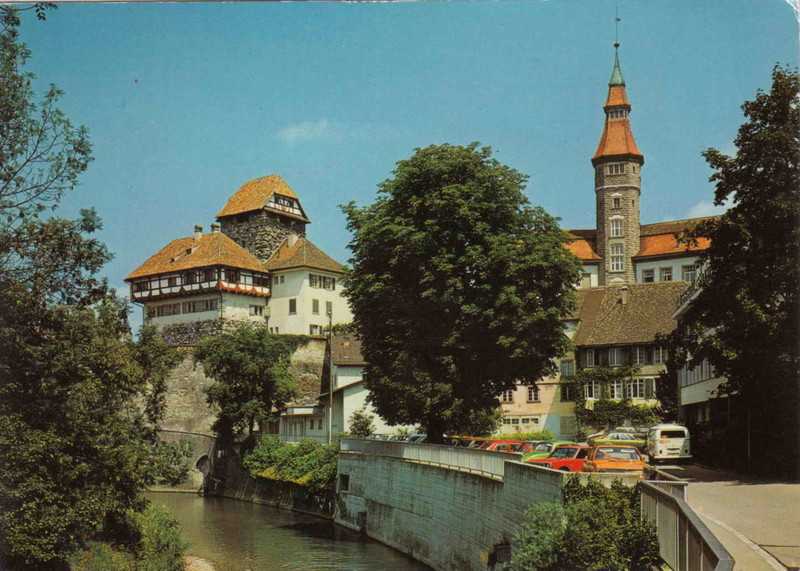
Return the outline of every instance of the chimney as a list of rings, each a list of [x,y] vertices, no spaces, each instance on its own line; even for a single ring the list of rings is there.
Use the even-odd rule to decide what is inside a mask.
[[[194,240],[198,242],[201,238],[203,230],[202,226],[198,225],[194,225]]]
[[[628,303],[628,299],[629,289],[627,285],[621,288],[621,298],[620,298],[622,305],[626,305]]]
[[[299,238],[297,234],[293,233],[292,233],[288,235],[287,244],[289,248],[293,247],[297,242]]]
[[[218,223],[214,223],[211,225],[211,229],[212,233],[218,233],[220,230],[220,226]]]

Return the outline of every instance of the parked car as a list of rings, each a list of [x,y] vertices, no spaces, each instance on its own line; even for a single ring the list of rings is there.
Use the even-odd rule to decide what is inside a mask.
[[[528,452],[532,451],[532,447],[524,441],[518,440],[489,440],[479,447],[480,449],[485,450],[507,452]]]
[[[580,445],[559,445],[547,458],[530,458],[524,462],[535,464],[542,465],[558,470],[573,472],[582,472],[584,461],[592,447]]]
[[[523,455],[523,461],[536,458],[545,458],[551,454],[557,447],[564,445],[574,445],[575,443],[571,441],[552,441],[548,442],[541,442],[533,446],[532,451]]]
[[[373,434],[368,437],[368,438],[374,440],[387,440],[390,438],[389,435],[383,434]]]
[[[587,439],[587,443],[591,446],[606,444],[614,444],[634,446],[643,451],[647,445],[646,438],[642,435],[627,432],[609,431],[591,436]]]
[[[637,472],[642,473],[644,469],[644,461],[640,452],[635,446],[623,445],[596,445],[591,448],[583,465],[583,472],[614,473],[624,473]]]
[[[647,439],[647,451],[650,462],[654,463],[666,460],[678,460],[691,458],[690,436],[689,431],[686,427],[680,425],[670,424],[660,424],[650,428]]]
[[[407,440],[408,442],[417,443],[422,443],[426,441],[427,435],[425,434],[415,434],[411,435],[408,435],[408,439]]]
[[[483,438],[474,438],[469,440],[465,447],[470,448],[479,448],[485,443],[490,441],[489,439]]]

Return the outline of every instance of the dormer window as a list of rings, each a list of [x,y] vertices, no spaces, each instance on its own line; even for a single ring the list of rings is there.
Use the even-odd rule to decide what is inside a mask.
[[[609,175],[613,175],[624,174],[625,170],[625,164],[612,164],[608,166],[608,171],[607,171]]]

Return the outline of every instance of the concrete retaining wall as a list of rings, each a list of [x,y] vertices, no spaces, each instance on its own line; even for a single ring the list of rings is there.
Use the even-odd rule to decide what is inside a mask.
[[[369,536],[395,548],[439,570],[465,571],[495,569],[496,549],[497,544],[510,544],[528,505],[540,502],[560,503],[563,473],[510,462],[505,463],[505,475],[502,481],[474,474],[386,457],[342,452],[339,461],[339,492],[337,502],[336,523],[355,529],[362,530]],[[343,476],[347,483],[347,490],[343,490]]]

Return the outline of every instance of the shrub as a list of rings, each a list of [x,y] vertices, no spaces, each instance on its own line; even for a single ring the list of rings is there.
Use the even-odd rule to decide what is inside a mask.
[[[128,511],[129,524],[134,532],[135,540],[134,552],[136,559],[135,571],[179,571],[183,570],[182,556],[187,546],[181,537],[178,522],[162,507],[148,505],[142,512]]]
[[[548,430],[543,430],[539,431],[527,432],[505,433],[491,437],[492,440],[506,439],[517,440],[554,440],[554,435]]]
[[[359,410],[355,410],[349,419],[350,430],[350,434],[355,437],[360,437],[362,438],[370,436],[375,430],[375,426],[373,422],[374,415],[368,414],[363,408]]]
[[[296,445],[283,442],[273,436],[261,436],[252,451],[246,454],[243,460],[243,464],[252,477],[297,483],[315,491],[334,487],[338,460],[338,441],[328,445],[323,445],[311,440],[302,440]]]
[[[71,571],[136,571],[135,561],[132,554],[119,548],[106,543],[94,541],[89,541],[86,550],[75,553],[69,560]]]
[[[564,507],[554,504],[535,504],[526,511],[527,520],[515,538],[516,547],[512,561],[514,571],[554,571],[564,569],[579,569],[589,571],[648,571],[659,563],[658,546],[654,525],[642,519],[639,507],[639,489],[625,486],[617,479],[609,489],[594,479],[583,485],[578,476],[572,476],[565,484],[563,490]]]

